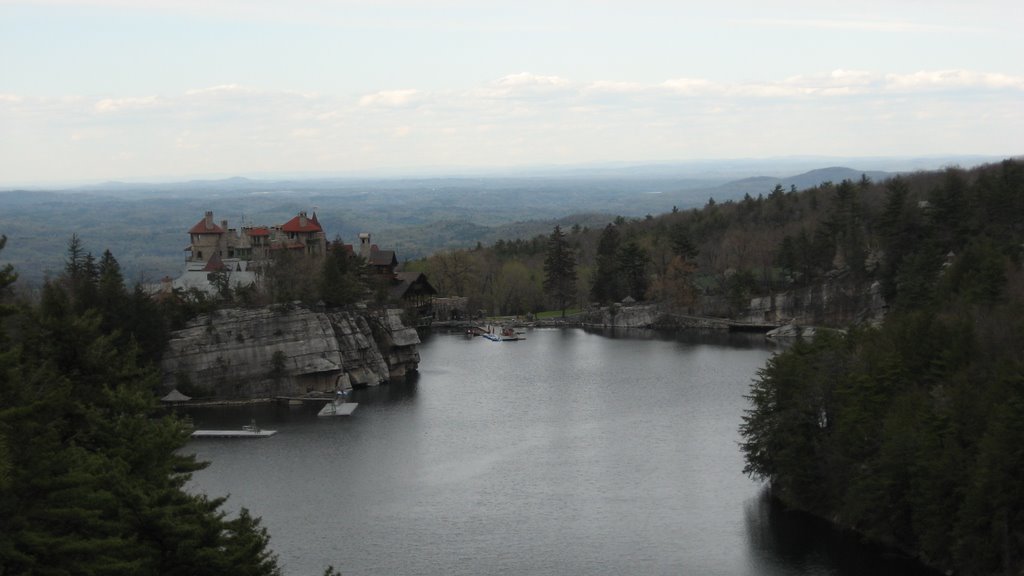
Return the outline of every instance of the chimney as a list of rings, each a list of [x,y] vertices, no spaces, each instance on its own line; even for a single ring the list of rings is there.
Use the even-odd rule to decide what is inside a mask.
[[[213,218],[213,211],[205,211],[205,227],[207,230],[212,229],[214,225]]]
[[[298,213],[299,219],[299,224],[300,228],[305,228],[307,225],[307,216],[305,211],[302,211]]]
[[[359,234],[360,243],[359,254],[361,258],[367,259],[370,257],[371,247],[370,234],[365,232]]]
[[[221,221],[221,228],[225,231],[227,231],[228,226],[228,222],[226,219]]]

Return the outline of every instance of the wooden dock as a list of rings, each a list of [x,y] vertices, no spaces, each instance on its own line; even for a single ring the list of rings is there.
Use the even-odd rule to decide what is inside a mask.
[[[243,426],[243,428],[238,430],[196,430],[191,433],[191,437],[199,439],[220,438],[263,438],[275,435],[278,431],[261,429],[254,426]]]
[[[358,403],[352,402],[329,402],[319,411],[318,416],[347,416],[351,415],[358,405]]]

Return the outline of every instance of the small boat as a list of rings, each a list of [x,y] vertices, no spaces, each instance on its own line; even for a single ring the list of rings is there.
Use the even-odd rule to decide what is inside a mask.
[[[500,336],[502,341],[512,341],[521,340],[525,339],[525,334],[516,331],[510,327],[506,327],[501,330]]]
[[[489,340],[498,342],[524,340],[525,338],[525,334],[515,331],[512,327],[504,327],[497,333],[484,333],[483,336]]]

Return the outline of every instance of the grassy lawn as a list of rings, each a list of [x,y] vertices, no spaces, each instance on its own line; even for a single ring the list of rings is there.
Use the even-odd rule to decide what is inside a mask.
[[[556,310],[554,311],[547,311],[538,313],[534,316],[538,319],[546,319],[559,318],[563,316],[561,310]],[[565,312],[566,316],[569,316],[580,313],[580,308],[567,308]]]

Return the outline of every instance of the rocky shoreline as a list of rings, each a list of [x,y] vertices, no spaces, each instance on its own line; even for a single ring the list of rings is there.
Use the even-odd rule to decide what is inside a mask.
[[[418,369],[419,357],[417,346],[420,341],[415,329],[404,324],[401,311],[396,309],[315,311],[297,304],[249,309],[225,309],[197,317],[183,329],[173,333],[161,364],[164,390],[183,389],[203,397],[217,400],[267,398],[332,392],[360,386],[373,386],[402,378]]]

